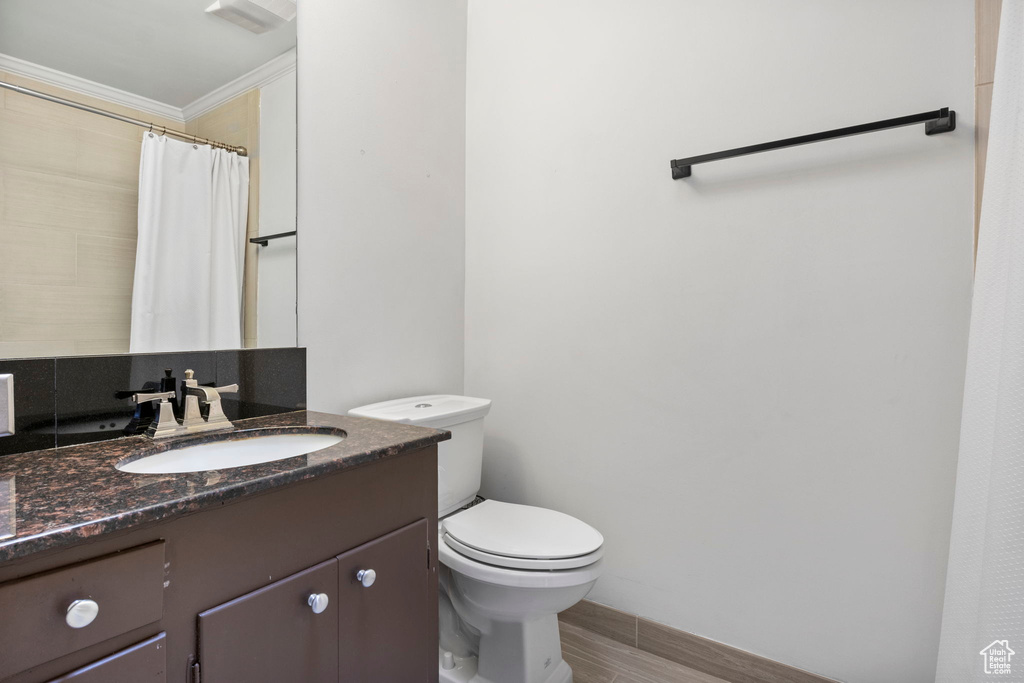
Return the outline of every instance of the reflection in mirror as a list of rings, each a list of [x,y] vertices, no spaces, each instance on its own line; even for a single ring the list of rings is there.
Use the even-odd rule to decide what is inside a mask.
[[[295,4],[282,0],[79,0],[3,0],[0,4],[0,280],[0,358],[295,346]]]

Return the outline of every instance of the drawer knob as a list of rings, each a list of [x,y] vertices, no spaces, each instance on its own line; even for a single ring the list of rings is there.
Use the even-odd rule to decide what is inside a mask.
[[[82,628],[92,623],[98,615],[99,607],[96,601],[89,599],[79,599],[74,601],[67,607],[65,621],[72,628]]]
[[[356,579],[361,583],[363,587],[371,587],[374,583],[376,579],[376,572],[372,569],[366,569],[364,570],[359,570],[356,575]]]
[[[319,614],[325,611],[329,603],[329,598],[327,594],[323,593],[318,593],[316,594],[311,594],[308,598],[307,602],[315,614]]]

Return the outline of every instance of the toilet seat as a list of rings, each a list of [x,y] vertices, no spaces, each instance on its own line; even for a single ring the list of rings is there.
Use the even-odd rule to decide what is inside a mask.
[[[541,571],[507,568],[484,563],[465,556],[456,551],[445,542],[440,542],[438,552],[438,559],[444,566],[457,573],[478,581],[514,588],[563,588],[583,585],[597,580],[601,575],[603,561],[599,559],[591,564],[579,568],[548,571]]]
[[[456,552],[468,558],[495,566],[513,569],[540,571],[548,571],[570,569],[588,566],[603,558],[603,547],[591,553],[575,557],[552,559],[519,558],[487,553],[462,543],[449,534],[445,533],[442,538],[444,544]]]
[[[590,565],[600,560],[603,554],[603,536],[584,522],[563,513],[539,507],[485,500],[479,504],[442,520],[440,532],[443,544],[464,557],[493,566],[519,570],[550,571],[574,569]]]

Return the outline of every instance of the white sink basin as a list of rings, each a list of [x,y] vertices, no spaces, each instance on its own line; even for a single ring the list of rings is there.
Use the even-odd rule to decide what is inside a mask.
[[[278,434],[212,442],[161,452],[124,463],[118,463],[115,468],[125,472],[146,474],[183,473],[225,469],[271,462],[318,451],[343,441],[343,436],[332,434],[308,433]]]

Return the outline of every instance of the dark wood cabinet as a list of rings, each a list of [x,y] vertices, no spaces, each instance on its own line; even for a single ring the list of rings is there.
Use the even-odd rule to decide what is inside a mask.
[[[436,640],[429,637],[433,616],[428,603],[428,582],[431,578],[427,549],[429,540],[427,520],[421,520],[338,556],[339,575],[340,665],[343,680],[362,683],[385,681],[397,683],[428,681],[427,672],[436,671]],[[359,571],[374,571],[374,582],[368,587],[359,579]]]
[[[205,683],[277,683],[281,681],[304,681],[310,683],[338,683],[338,562],[333,559],[201,613],[198,617],[200,678]],[[317,614],[311,597],[326,596],[326,607]]]
[[[166,683],[166,633],[160,634],[52,680],[48,683]]]
[[[283,680],[310,683],[366,682],[412,683],[428,680],[426,673],[434,666],[433,642],[425,635],[431,632],[428,585],[432,575],[428,552],[428,521],[423,519],[345,552],[339,556],[199,614],[198,623],[200,680],[204,683],[278,683]]]
[[[437,579],[436,540],[436,446],[431,446],[333,475],[315,478],[214,508],[92,540],[54,553],[42,553],[23,562],[0,563],[0,683],[192,683],[259,682],[437,683]],[[77,599],[96,602],[99,616],[79,629],[66,622],[66,608]],[[307,600],[315,593],[327,596],[327,608],[316,614]],[[375,570],[373,586],[355,578],[360,569]],[[159,633],[159,643],[148,642]]]

